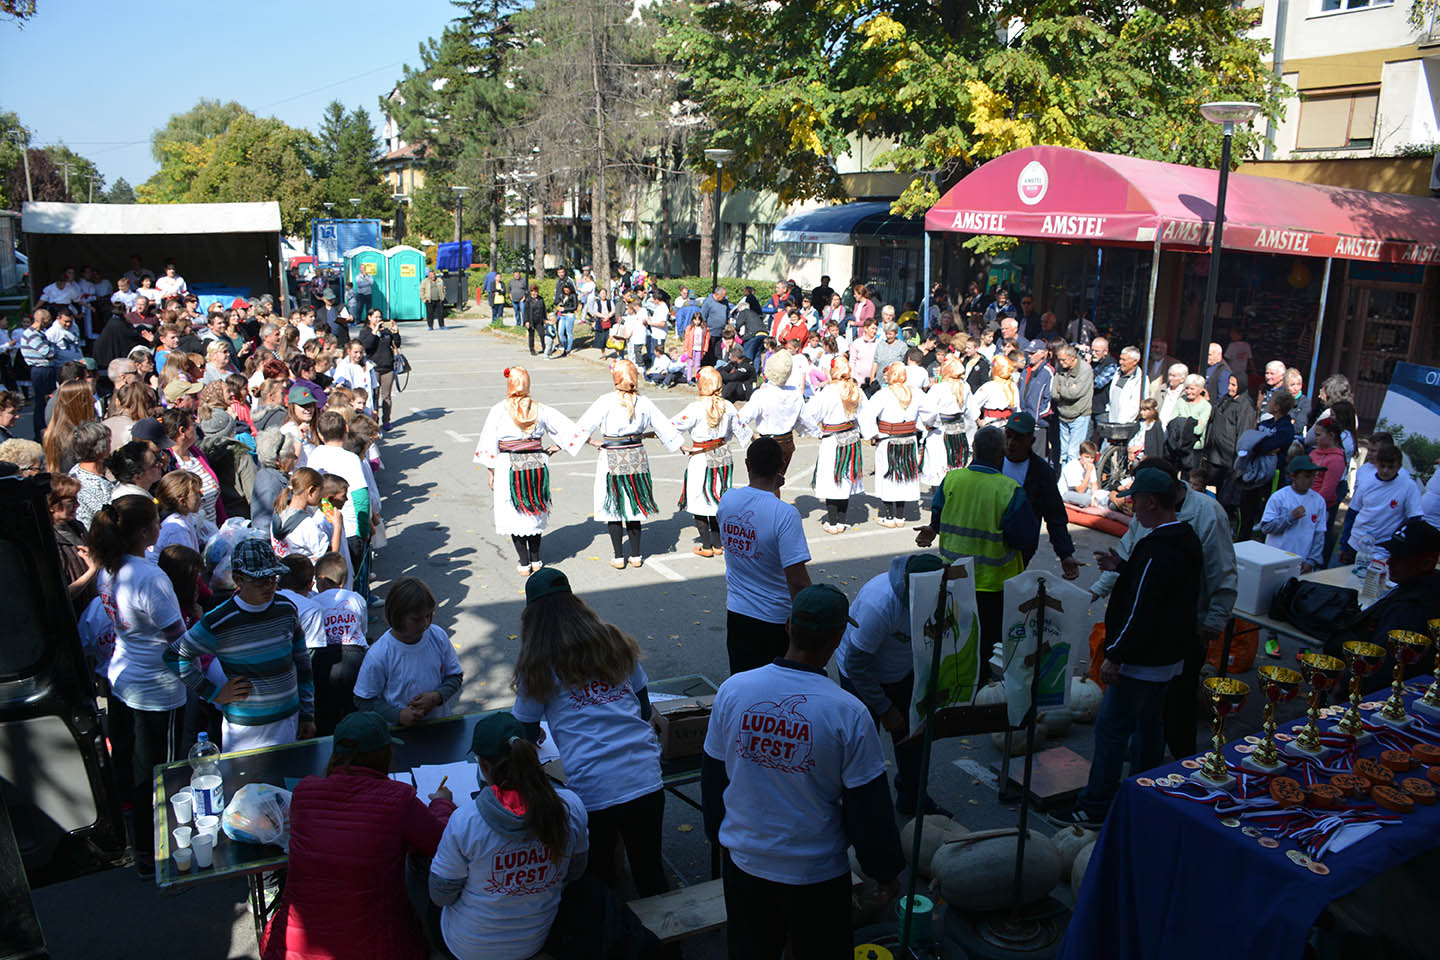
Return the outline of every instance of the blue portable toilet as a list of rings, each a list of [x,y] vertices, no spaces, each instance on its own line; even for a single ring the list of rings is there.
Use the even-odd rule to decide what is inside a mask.
[[[356,273],[362,271],[370,275],[373,281],[371,300],[371,309],[381,309],[383,317],[389,318],[391,314],[388,302],[387,286],[388,282],[387,273],[388,261],[383,253],[377,248],[368,246],[361,246],[345,251],[343,258],[344,277],[347,289],[353,289]],[[357,322],[363,322],[363,318],[351,318]]]
[[[427,266],[424,253],[415,247],[400,245],[385,251],[387,283],[388,318],[398,320],[419,320],[425,317],[424,304],[420,295],[420,282],[426,276]]]

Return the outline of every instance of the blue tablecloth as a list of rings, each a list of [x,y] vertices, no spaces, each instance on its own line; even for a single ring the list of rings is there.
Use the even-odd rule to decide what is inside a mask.
[[[1329,903],[1350,893],[1383,872],[1440,845],[1440,805],[1421,806],[1341,852],[1326,854],[1322,862],[1332,871],[1323,877],[1291,862],[1285,852],[1297,847],[1282,837],[1278,848],[1264,848],[1237,828],[1224,827],[1210,807],[1167,796],[1158,789],[1139,786],[1132,777],[1123,783],[1098,840],[1059,956],[1073,960],[1152,958],[1211,960],[1218,956],[1280,960],[1301,958],[1311,926]],[[1148,772],[1154,778],[1192,772],[1176,763]],[[1360,756],[1377,756],[1382,747],[1373,740],[1360,749]],[[1234,765],[1241,761],[1232,744],[1227,746],[1227,759]]]

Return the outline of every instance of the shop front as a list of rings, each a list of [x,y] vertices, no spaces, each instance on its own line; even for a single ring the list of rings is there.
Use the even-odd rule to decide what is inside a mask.
[[[1355,386],[1361,421],[1374,419],[1395,362],[1433,357],[1440,340],[1436,315],[1440,276],[1440,200],[1339,188],[1234,174],[1230,178],[1213,338],[1223,344],[1240,339],[1251,345],[1257,375],[1269,359],[1279,359],[1305,373],[1307,385],[1332,373],[1344,373]],[[1200,342],[1218,173],[1211,170],[1056,147],[1031,147],[992,160],[955,185],[926,216],[927,237],[932,234],[987,234],[1017,237],[1030,243],[1026,274],[1042,309],[1055,309],[1063,327],[1069,317],[1083,313],[1120,343],[1134,343],[1147,353],[1152,339],[1165,340],[1167,352],[1196,367],[1204,346]]]
[[[924,228],[919,218],[897,216],[890,212],[891,200],[862,200],[793,214],[780,221],[773,231],[773,242],[782,245],[843,245],[851,248],[849,276],[833,275],[832,280],[837,288],[852,281],[866,283],[879,302],[893,304],[899,309],[919,303],[924,293],[922,237]],[[832,274],[838,274],[838,269],[831,268]]]

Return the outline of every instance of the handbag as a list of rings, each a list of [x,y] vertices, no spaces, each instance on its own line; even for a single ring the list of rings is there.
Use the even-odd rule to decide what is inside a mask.
[[[1302,632],[1323,640],[1339,625],[1360,612],[1357,589],[1349,588],[1291,578],[1273,596],[1268,613],[1272,619],[1287,622]]]
[[[412,371],[412,367],[406,356],[402,353],[395,353],[393,363],[393,373],[398,376],[408,374]]]

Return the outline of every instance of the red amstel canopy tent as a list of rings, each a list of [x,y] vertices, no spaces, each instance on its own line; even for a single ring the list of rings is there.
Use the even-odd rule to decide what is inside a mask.
[[[986,163],[951,188],[925,216],[926,231],[992,234],[1062,242],[1086,241],[1185,250],[1208,250],[1214,220],[1219,171],[1052,146],[1019,149]],[[1223,242],[1224,249],[1386,262],[1440,265],[1440,200],[1408,195],[1380,193],[1232,173],[1229,179]]]

